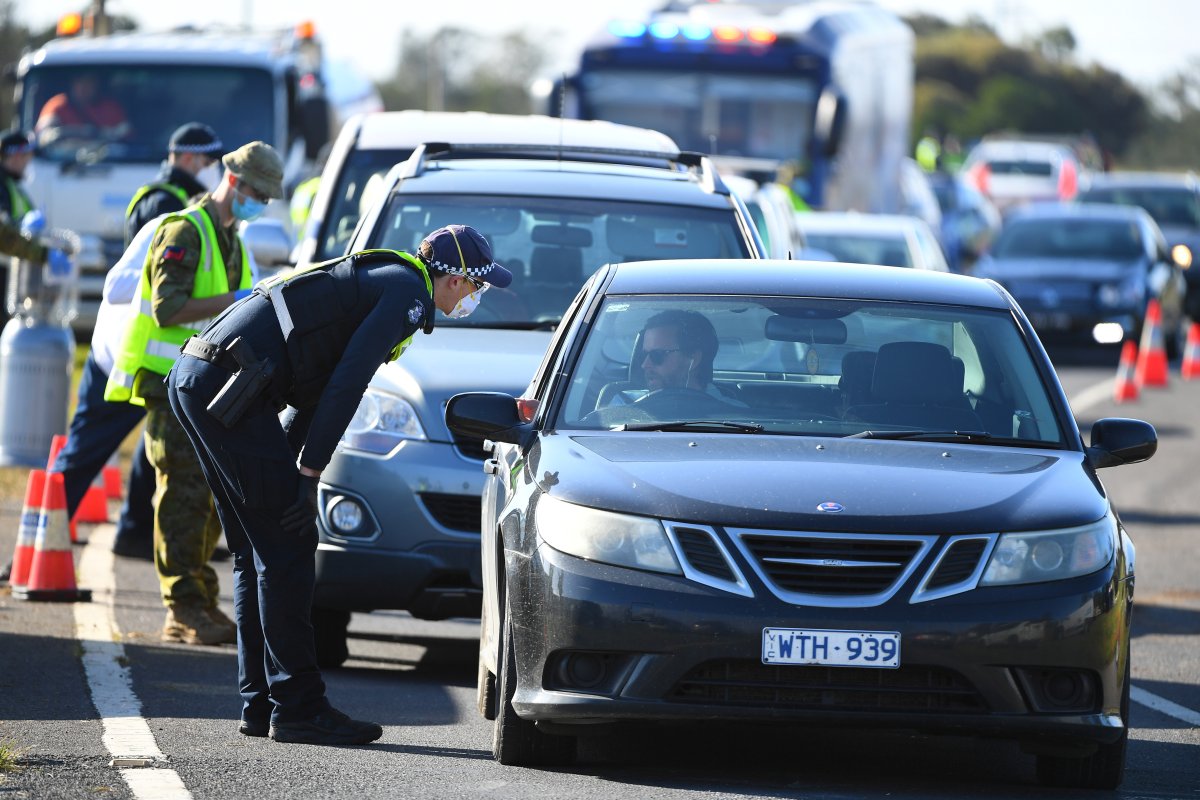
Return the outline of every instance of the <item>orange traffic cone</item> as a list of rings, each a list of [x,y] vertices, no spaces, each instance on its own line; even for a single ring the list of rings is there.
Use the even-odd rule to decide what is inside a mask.
[[[13,596],[22,600],[73,602],[91,600],[91,591],[77,588],[72,552],[68,535],[65,492],[62,473],[50,472],[46,476],[44,497],[38,523],[36,541],[28,583],[23,589],[13,591]]]
[[[52,470],[55,461],[59,453],[65,445],[67,441],[67,435],[54,435],[52,439],[46,468],[47,472]]]
[[[1138,399],[1139,391],[1135,378],[1135,366],[1137,359],[1137,348],[1133,341],[1127,339],[1122,348],[1114,390],[1114,402],[1119,403],[1134,401]]]
[[[101,523],[109,521],[108,512],[108,497],[105,487],[102,474],[98,473],[86,491],[77,508],[71,522],[92,523]]]
[[[28,477],[26,494],[19,523],[16,546],[13,558],[9,582],[14,591],[22,589],[27,585],[35,548],[45,482],[45,471],[40,469],[32,469]]]
[[[1135,372],[1135,379],[1139,387],[1166,387],[1168,383],[1168,365],[1161,327],[1161,309],[1157,299],[1151,299],[1148,304],[1139,347],[1137,364]]]
[[[114,452],[104,467],[102,472],[105,490],[108,498],[119,500],[123,497],[123,483],[119,465],[118,453]]]
[[[1200,378],[1200,323],[1193,322],[1189,328],[1181,366],[1181,375],[1183,379],[1188,380]]]

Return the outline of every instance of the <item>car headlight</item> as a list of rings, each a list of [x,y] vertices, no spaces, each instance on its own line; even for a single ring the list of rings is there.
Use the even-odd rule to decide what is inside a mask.
[[[1139,308],[1143,305],[1145,289],[1145,283],[1142,275],[1134,274],[1125,278],[1118,283],[1107,283],[1100,286],[1097,292],[1097,300],[1101,306],[1113,308],[1121,307],[1130,308]]]
[[[1109,563],[1115,552],[1117,529],[1115,518],[1110,514],[1097,522],[1080,527],[1047,531],[1005,533],[1000,536],[980,582],[980,586],[989,586],[1044,582],[1081,576],[1097,571]]]
[[[619,566],[675,574],[682,574],[661,522],[656,519],[622,514],[594,509],[565,502],[543,494],[538,498],[534,518],[537,531],[543,541],[555,549],[572,556]]]
[[[343,447],[376,454],[388,454],[403,440],[423,440],[427,438],[413,407],[409,402],[395,395],[374,389],[368,388],[359,405],[340,442]]]

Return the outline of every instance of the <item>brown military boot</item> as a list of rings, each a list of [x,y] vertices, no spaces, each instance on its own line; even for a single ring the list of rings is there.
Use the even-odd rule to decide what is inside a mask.
[[[236,626],[235,622],[222,612],[217,605],[207,609],[208,616],[217,624],[230,630],[230,642],[236,641]]]
[[[202,605],[178,603],[169,605],[161,637],[163,641],[180,642],[191,644],[213,645],[234,642],[235,638],[233,630],[215,622]]]

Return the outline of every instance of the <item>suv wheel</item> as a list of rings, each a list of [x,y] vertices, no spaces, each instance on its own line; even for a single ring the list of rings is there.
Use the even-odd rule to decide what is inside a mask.
[[[348,610],[313,607],[311,613],[311,622],[313,626],[318,666],[322,668],[340,667],[348,658],[347,630],[351,614]]]

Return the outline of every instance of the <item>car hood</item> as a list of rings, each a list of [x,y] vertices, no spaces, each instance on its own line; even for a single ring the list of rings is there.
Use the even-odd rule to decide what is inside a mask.
[[[370,384],[373,388],[399,395],[412,403],[428,435],[436,441],[451,441],[444,417],[445,404],[456,393],[472,391],[497,391],[520,396],[531,380],[552,337],[550,332],[447,327],[438,329],[428,336],[418,333],[400,359],[381,366]]]
[[[659,433],[606,435],[544,435],[528,462],[543,490],[566,501],[599,508],[698,523],[800,530],[917,533],[972,533],[1066,527],[1096,521],[1108,507],[1100,485],[1078,451],[1042,451],[1020,448],[936,443],[745,435],[694,435]],[[818,505],[833,502],[844,507],[840,513],[818,512]]]
[[[1092,283],[1121,280],[1128,277],[1134,269],[1135,262],[1116,262],[1108,260],[1086,259],[1003,259],[989,258],[977,266],[975,275],[994,279],[1002,283],[1016,279],[1024,281],[1057,281],[1068,280]]]

